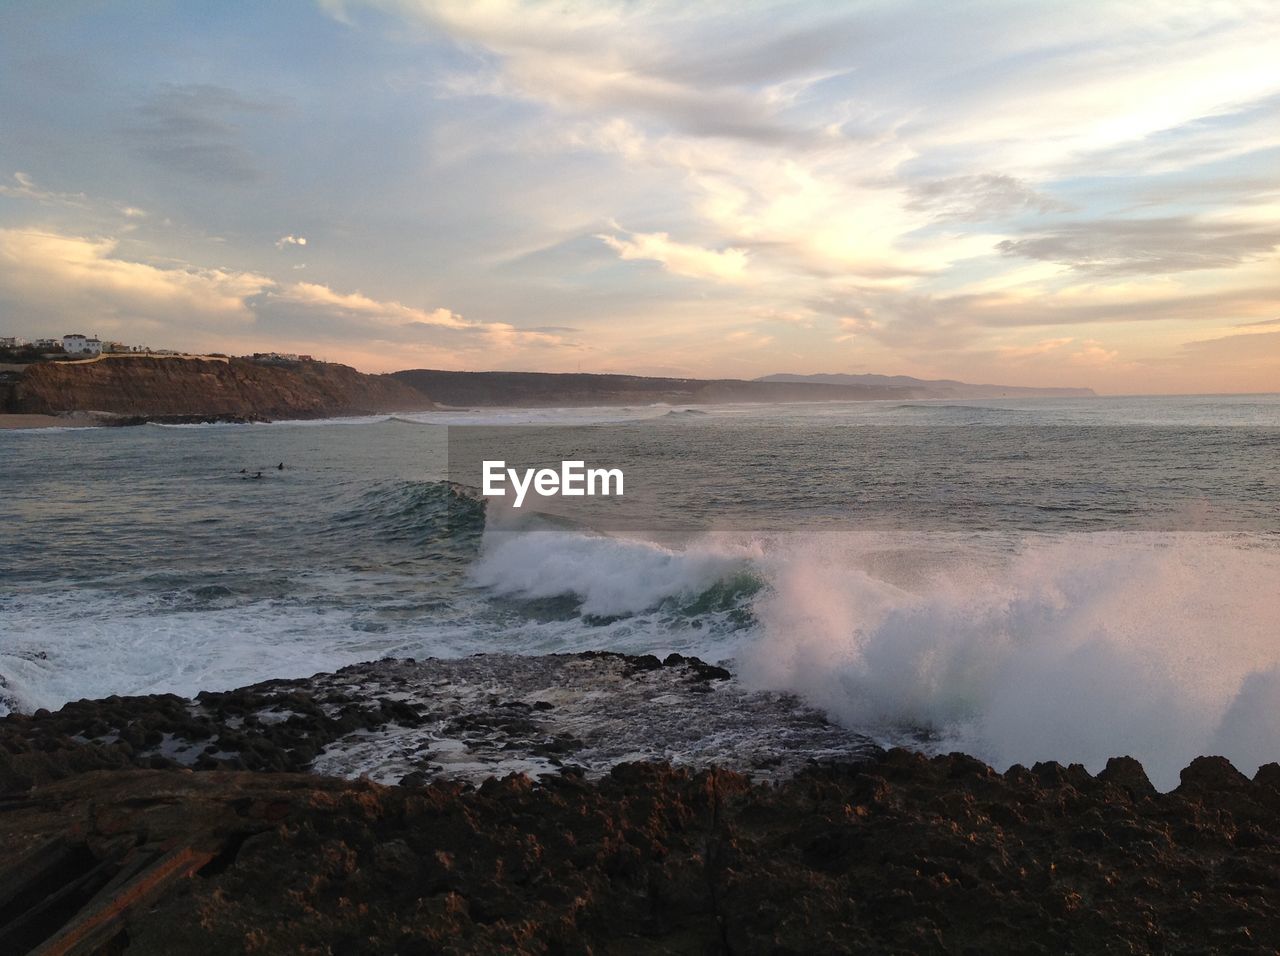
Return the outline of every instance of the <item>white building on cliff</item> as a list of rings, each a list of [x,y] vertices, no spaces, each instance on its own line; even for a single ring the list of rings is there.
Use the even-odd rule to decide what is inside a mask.
[[[93,356],[100,355],[102,351],[102,342],[96,337],[90,338],[78,333],[73,333],[62,336],[62,349],[68,354],[86,355]]]

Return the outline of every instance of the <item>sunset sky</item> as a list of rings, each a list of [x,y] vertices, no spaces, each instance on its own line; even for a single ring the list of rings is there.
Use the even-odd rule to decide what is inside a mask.
[[[206,2],[49,2],[0,5],[0,335],[41,336],[76,331],[160,347],[218,351],[298,350],[372,371],[426,367],[753,377],[774,372],[877,372],[1014,384],[1091,386],[1102,392],[1280,391],[1280,3],[1265,2],[517,2],[393,0]]]

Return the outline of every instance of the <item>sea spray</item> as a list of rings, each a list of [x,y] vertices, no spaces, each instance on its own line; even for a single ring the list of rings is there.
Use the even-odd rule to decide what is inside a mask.
[[[1179,770],[1200,753],[1222,752],[1247,772],[1280,756],[1280,551],[1194,534],[1152,537],[1125,533],[1025,541],[1007,560],[976,560],[939,571],[910,587],[899,587],[866,571],[867,541],[850,534],[838,548],[832,538],[793,543],[766,558],[770,585],[755,601],[758,631],[739,657],[743,676],[752,684],[794,690],[847,725],[880,732],[886,743],[933,737],[932,748],[967,750],[1002,767],[1041,760],[1078,761],[1097,771],[1111,755],[1131,754],[1144,762],[1157,786],[1175,787]]]

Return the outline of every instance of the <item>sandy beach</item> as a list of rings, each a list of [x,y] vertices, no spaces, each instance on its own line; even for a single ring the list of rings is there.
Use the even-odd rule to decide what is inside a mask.
[[[63,426],[67,424],[64,420],[56,416],[32,414],[1,414],[0,419],[0,429],[22,429],[56,427]]]
[[[0,414],[0,430],[17,429],[30,429],[56,427],[87,427],[99,424],[90,413],[79,412],[64,416],[59,416],[35,414]]]

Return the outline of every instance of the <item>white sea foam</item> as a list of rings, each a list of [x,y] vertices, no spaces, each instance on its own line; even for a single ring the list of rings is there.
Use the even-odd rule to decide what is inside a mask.
[[[49,588],[0,595],[0,716],[9,710],[55,709],[70,700],[120,694],[172,693],[190,696],[202,690],[223,690],[273,678],[301,677],[383,657],[457,657],[479,652],[541,654],[603,649],[664,654],[674,651],[723,659],[733,651],[733,625],[715,612],[691,618],[648,609],[666,597],[691,591],[699,563],[707,566],[701,577],[711,583],[728,561],[646,551],[646,545],[601,539],[605,549],[592,552],[590,542],[580,542],[543,569],[542,591],[549,595],[573,594],[572,582],[584,583],[579,562],[594,563],[599,575],[585,614],[627,613],[624,618],[601,623],[574,616],[544,620],[513,610],[494,610],[487,600],[493,593],[519,595],[519,582],[501,571],[519,553],[536,553],[537,532],[523,536],[514,550],[498,549],[487,566],[500,580],[493,589],[462,589],[450,596],[448,606],[401,604],[393,596],[365,605],[355,594],[402,593],[407,582],[366,572],[313,572],[294,581],[295,597],[240,602],[233,597],[184,609],[182,596],[168,592],[131,594],[115,587]],[[617,579],[619,590],[611,593],[605,576],[625,567],[648,568],[645,586]],[[618,554],[632,553],[631,562],[614,563]],[[554,539],[563,543],[577,536],[559,533]]]
[[[583,614],[604,617],[637,613],[657,607],[667,600],[690,600],[725,578],[748,569],[762,555],[757,546],[701,543],[678,551],[645,541],[566,531],[512,531],[486,529],[483,552],[471,571],[472,582],[502,595],[530,599],[573,595],[580,600]]]
[[[223,690],[276,677],[300,677],[386,656],[449,656],[469,652],[470,629],[447,621],[425,633],[408,624],[384,630],[368,629],[353,610],[312,606],[290,600],[263,600],[231,607],[171,611],[149,597],[131,598],[87,589],[78,592],[24,596],[5,603],[0,619],[5,638],[0,650],[0,715],[10,707],[24,712],[43,707],[54,709],[71,700],[119,694],[170,693],[190,696],[202,690]]]
[[[1189,534],[1156,538],[1133,535],[1083,536],[1026,544],[1010,559],[945,568],[910,586],[899,586],[868,572],[864,546],[855,539],[842,548],[808,545],[770,556],[770,586],[755,602],[760,630],[740,659],[745,678],[757,685],[794,690],[850,726],[876,729],[889,741],[902,741],[908,730],[924,730],[938,737],[934,747],[969,751],[1001,767],[1040,760],[1079,761],[1096,772],[1112,755],[1129,754],[1141,759],[1157,786],[1176,787],[1179,770],[1198,754],[1221,753],[1248,774],[1280,754],[1280,552]]]

